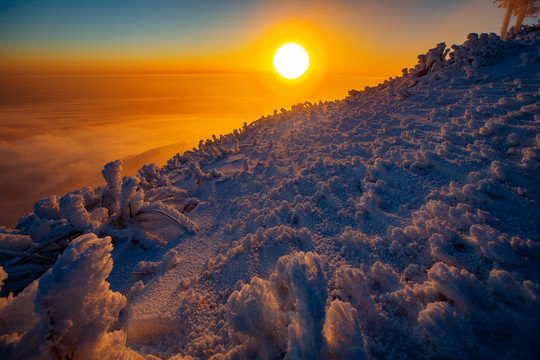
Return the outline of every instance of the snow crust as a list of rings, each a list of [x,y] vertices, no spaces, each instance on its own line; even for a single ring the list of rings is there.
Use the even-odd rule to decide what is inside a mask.
[[[315,104],[305,103],[264,117],[232,133],[199,142],[199,148],[174,156],[163,169],[152,164],[144,166],[137,177],[121,177],[121,161],[110,162],[102,171],[107,184],[95,190],[87,187],[61,197],[50,196],[35,203],[33,212],[20,219],[16,229],[0,229],[0,278],[3,296],[0,300],[0,354],[6,358],[31,359],[180,359],[184,358],[223,359],[360,359],[407,358],[422,359],[535,358],[540,351],[537,335],[540,328],[540,29],[525,26],[506,41],[493,34],[470,34],[463,45],[439,45],[418,57],[418,64],[398,77],[362,91],[351,90],[345,100]]]

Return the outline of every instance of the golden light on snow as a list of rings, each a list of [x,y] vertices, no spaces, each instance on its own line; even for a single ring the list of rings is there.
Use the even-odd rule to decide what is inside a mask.
[[[303,75],[307,70],[309,66],[309,56],[306,50],[301,45],[290,42],[292,43],[287,43],[278,48],[273,57],[273,65],[275,70],[283,77],[287,79],[296,79]]]

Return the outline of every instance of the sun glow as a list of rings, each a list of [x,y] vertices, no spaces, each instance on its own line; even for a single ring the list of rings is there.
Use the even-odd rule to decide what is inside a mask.
[[[303,75],[307,70],[309,66],[309,56],[307,52],[303,47],[296,43],[286,43],[279,48],[275,53],[273,59],[273,65],[275,70],[283,77],[287,79],[296,79]]]

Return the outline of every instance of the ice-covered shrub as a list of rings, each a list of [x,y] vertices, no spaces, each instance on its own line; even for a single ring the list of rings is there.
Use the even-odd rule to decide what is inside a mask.
[[[261,359],[271,359],[280,357],[286,348],[286,338],[287,338],[285,314],[280,311],[277,301],[269,288],[268,281],[253,276],[250,283],[245,285],[240,291],[234,291],[229,298],[227,303],[228,313],[228,319],[231,325],[236,332],[236,335],[252,354]]]
[[[455,358],[493,358],[505,351],[509,358],[528,358],[539,349],[531,333],[532,329],[537,327],[532,319],[538,319],[540,311],[537,305],[538,285],[531,281],[521,281],[514,275],[507,271],[494,269],[490,272],[487,282],[464,270],[438,262],[428,272],[429,281],[415,289],[430,295],[431,301],[418,315],[418,322],[437,352]]]
[[[49,219],[54,220],[60,218],[60,212],[59,205],[57,201],[57,197],[54,195],[52,195],[38,201],[34,205],[34,214],[40,218],[45,219]]]
[[[279,258],[276,268],[276,272],[270,276],[271,288],[281,308],[285,309],[292,306],[296,308],[296,315],[289,326],[289,340],[287,352],[289,358],[315,358],[319,356],[323,342],[323,337],[322,333],[327,293],[326,276],[322,268],[322,261],[319,256],[311,252],[306,253],[299,252]]]
[[[507,37],[511,40],[516,41],[523,44],[533,44],[537,43],[540,38],[540,21],[535,24],[531,25],[523,25],[517,29],[513,26],[509,29],[507,33]]]
[[[139,178],[131,177],[127,177],[121,186],[120,207],[121,212],[121,216],[124,221],[129,221],[135,217],[140,211],[143,205],[145,195],[143,190],[139,186],[140,181]]]
[[[99,238],[92,234],[83,235],[72,241],[50,272],[46,273],[40,280],[35,302],[36,306],[36,312],[40,319],[38,325],[40,329],[39,336],[40,350],[56,359],[76,356],[79,359],[94,359],[95,351],[103,340],[107,332],[117,319],[120,311],[125,305],[126,299],[119,293],[114,292],[109,289],[109,284],[106,279],[112,269],[112,261],[110,254],[112,247],[110,238]]]
[[[20,293],[16,296],[10,294],[6,297],[0,297],[0,354],[2,354],[15,346],[22,336],[33,327],[38,320],[34,310],[34,299],[36,294],[38,283],[34,282],[33,284],[27,287]],[[7,275],[0,266],[0,287],[3,281],[7,279]]]
[[[507,41],[503,41],[499,36],[493,33],[483,33],[479,35],[475,33],[469,34],[466,41],[460,45],[453,45],[448,50],[445,43],[440,43],[426,53],[418,55],[418,63],[415,67],[410,69],[406,68],[402,70],[403,76],[389,79],[375,87],[368,87],[362,92],[350,91],[348,101],[368,96],[376,96],[377,92],[384,94],[389,98],[405,99],[412,95],[411,91],[419,84],[428,84],[438,80],[447,80],[452,77],[451,73],[458,72],[466,73],[467,78],[478,77],[478,67],[494,64],[506,49],[517,49],[526,44],[533,44],[540,35],[537,26],[522,32]],[[524,54],[524,63],[537,62],[537,56],[535,52],[533,55]]]
[[[323,355],[324,339],[323,330],[324,324],[327,293],[326,275],[322,268],[322,260],[318,255],[311,252],[296,252],[279,258],[275,272],[271,274],[269,282],[254,276],[249,284],[244,285],[240,291],[233,292],[228,301],[228,319],[238,338],[249,352],[263,358],[274,358],[286,354],[287,359],[316,359]]]
[[[108,333],[118,318],[119,313],[126,303],[124,296],[109,289],[109,284],[106,279],[112,269],[112,260],[110,256],[112,246],[109,238],[99,238],[92,234],[85,234],[73,240],[51,270],[17,296],[3,301],[0,312],[9,310],[16,311],[13,315],[2,316],[0,323],[0,352],[9,358],[26,359],[112,359],[114,354],[123,354],[127,358],[137,355],[127,349],[120,333]],[[13,319],[14,315],[17,319],[16,325]]]
[[[446,49],[446,43],[439,43],[435,48],[431,49],[425,54],[420,54],[418,57],[418,63],[415,68],[410,70],[409,73],[412,76],[416,77],[420,77],[440,70],[444,68],[447,54],[449,53],[450,49]]]
[[[38,237],[33,237],[42,239],[42,243],[34,243],[29,235],[25,235],[16,230],[10,233],[0,233],[0,266],[4,266],[4,270],[8,273],[9,277],[4,281],[4,285],[0,292],[1,296],[6,296],[10,293],[18,294],[42,274],[50,268],[67,243],[61,240],[57,241],[51,240],[51,236],[44,230],[49,229],[50,222],[53,220],[41,220],[34,217],[34,220],[40,225],[45,221],[46,228],[40,228],[44,232]],[[63,229],[56,229],[55,230],[60,231]],[[71,228],[68,224],[66,227]]]
[[[357,311],[350,303],[340,301],[336,299],[330,305],[326,313],[326,317],[323,331],[326,344],[326,355],[331,359],[365,359],[364,343]]]
[[[504,49],[511,47],[511,45],[502,40],[499,36],[493,33],[488,34],[484,33],[479,35],[475,33],[468,34],[468,36],[466,41],[461,45],[452,45],[453,52],[450,53],[450,64],[455,64],[458,66],[470,65],[474,68],[476,68],[487,65],[493,64],[498,56],[502,53]]]
[[[101,188],[93,189],[87,185],[79,190],[72,192],[79,195],[81,195],[84,199],[84,205],[88,212],[98,207],[101,201]]]
[[[157,187],[170,186],[170,180],[154,162],[153,164],[143,165],[138,171],[138,176],[141,181],[140,182],[141,187],[146,191]]]
[[[121,161],[117,160],[106,165],[102,173],[107,181],[107,187],[103,190],[102,205],[108,209],[111,223],[119,231],[113,230],[111,234],[117,237],[129,238],[133,240],[137,239],[147,244],[164,244],[163,240],[136,227],[136,220],[139,215],[148,214],[153,214],[178,227],[189,232],[195,232],[196,226],[184,214],[179,212],[174,208],[158,200],[164,200],[171,196],[181,196],[179,200],[185,200],[186,191],[169,186],[164,186],[152,189],[148,181],[152,180],[152,176],[157,176],[155,166],[144,167],[139,177],[130,177],[120,178],[121,166]],[[144,187],[149,188],[148,193],[144,192]],[[162,184],[170,184],[163,180]],[[145,202],[146,198],[150,202]]]
[[[67,219],[72,226],[76,229],[82,231],[89,227],[91,222],[90,217],[84,206],[84,198],[80,195],[72,194],[68,194],[60,199],[60,209],[63,217]]]
[[[467,325],[464,317],[458,314],[454,308],[447,302],[436,302],[430,304],[419,314],[418,321],[424,330],[429,339],[433,344],[437,352],[453,358],[468,359],[474,358],[474,352],[473,337]]]
[[[28,235],[19,234],[15,233],[4,233],[0,232],[0,250],[15,251],[24,251],[30,248],[33,243]],[[1,253],[0,256],[1,259]]]
[[[163,245],[167,242],[159,236],[148,232],[137,225],[137,218],[142,215],[147,214],[157,215],[171,224],[189,232],[195,232],[196,226],[184,214],[158,200],[170,200],[171,197],[179,201],[186,201],[186,191],[172,186],[166,176],[162,175],[154,164],[143,167],[139,172],[139,177],[125,177],[121,179],[120,175],[122,162],[118,160],[107,164],[102,172],[107,184],[102,193],[102,206],[108,209],[109,223],[104,232],[111,235],[116,239],[128,239],[132,241],[140,242],[145,248]],[[191,199],[196,204],[187,207],[191,210],[196,206],[197,199]],[[144,188],[149,189],[145,192]]]
[[[120,210],[120,200],[122,181],[121,175],[122,167],[122,160],[116,160],[105,165],[104,171],[103,169],[102,174],[105,179],[107,183],[106,187],[102,194],[102,204],[105,208],[109,209],[109,215],[117,215]]]

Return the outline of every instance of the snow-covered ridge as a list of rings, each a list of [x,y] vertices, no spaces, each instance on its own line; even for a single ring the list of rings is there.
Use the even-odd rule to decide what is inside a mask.
[[[398,77],[363,91],[352,90],[344,101],[299,104],[262,118],[230,134],[200,142],[198,149],[174,156],[165,167],[144,166],[137,177],[121,177],[121,161],[107,163],[102,173],[108,184],[97,189],[85,188],[62,197],[51,196],[35,203],[34,211],[21,219],[15,229],[0,230],[0,276],[7,298],[0,298],[0,354],[20,358],[175,358],[187,357],[223,359],[244,358],[531,358],[540,351],[536,338],[540,316],[540,184],[540,29],[528,26],[505,42],[494,34],[471,34],[464,44],[447,49],[443,43],[419,57],[419,63]]]

